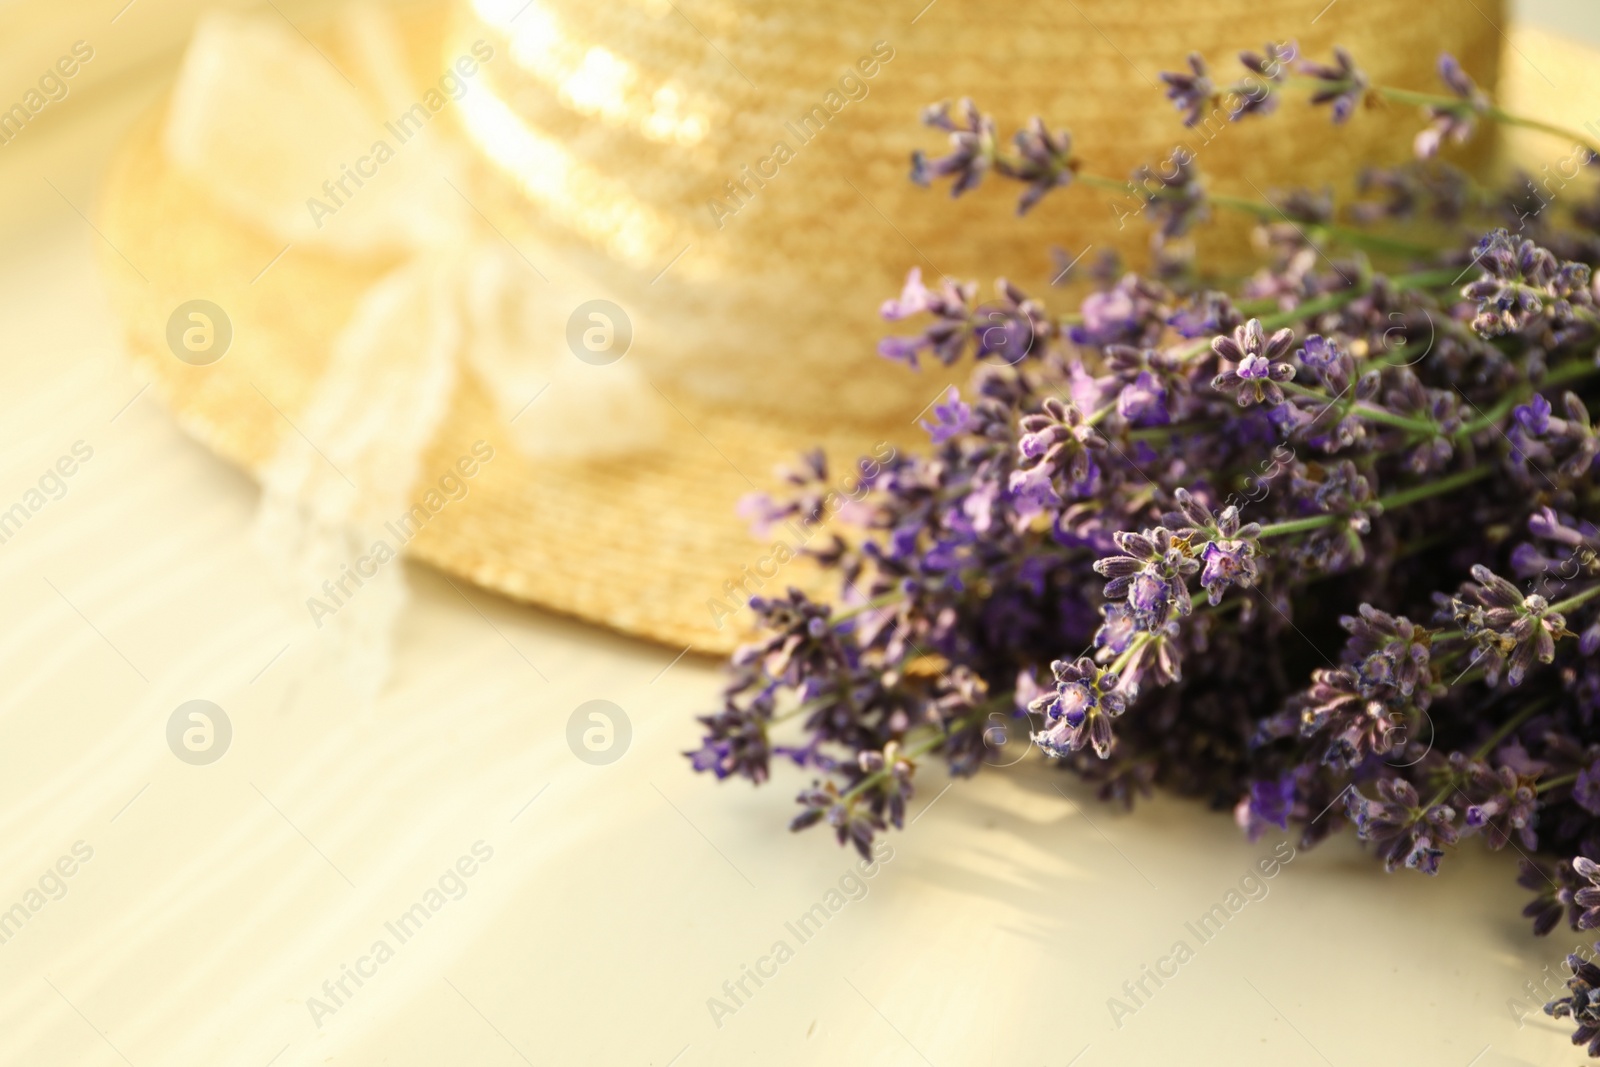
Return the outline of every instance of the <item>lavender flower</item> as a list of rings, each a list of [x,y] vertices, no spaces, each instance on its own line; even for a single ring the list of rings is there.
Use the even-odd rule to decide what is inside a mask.
[[[1576,954],[1570,954],[1566,961],[1571,975],[1568,980],[1568,996],[1551,1001],[1544,1006],[1544,1012],[1554,1018],[1570,1018],[1577,1024],[1571,1040],[1574,1045],[1586,1045],[1589,1057],[1600,1057],[1600,966]]]
[[[1397,727],[1402,725],[1384,702],[1367,692],[1358,673],[1351,667],[1313,670],[1311,686],[1291,699],[1288,709],[1291,717],[1297,717],[1301,737],[1315,742],[1320,764],[1351,770],[1373,755],[1383,755],[1390,751]]]
[[[1294,809],[1296,797],[1296,785],[1292,775],[1285,775],[1278,778],[1253,781],[1246,797],[1242,798],[1235,814],[1253,841],[1257,839],[1268,824],[1286,830]]]
[[[1513,408],[1513,416],[1522,432],[1531,438],[1545,438],[1547,444],[1560,448],[1567,453],[1560,463],[1559,470],[1566,477],[1577,478],[1588,472],[1600,454],[1600,436],[1591,425],[1587,407],[1576,394],[1568,391],[1561,397],[1566,418],[1554,418],[1549,400],[1536,393],[1529,403]]]
[[[1494,770],[1474,761],[1464,788],[1476,796],[1477,800],[1466,807],[1463,823],[1463,834],[1484,833],[1488,846],[1493,850],[1503,849],[1515,837],[1521,842],[1521,848],[1531,851],[1537,849],[1538,841],[1535,831],[1537,796],[1532,778],[1524,777],[1507,765]]]
[[[1542,314],[1557,326],[1569,327],[1584,316],[1594,300],[1589,286],[1590,270],[1588,264],[1559,261],[1553,253],[1527,239],[1517,241],[1501,228],[1481,239],[1473,258],[1485,271],[1478,280],[1462,288],[1462,296],[1477,302],[1477,313],[1471,324],[1479,334],[1490,338],[1526,330]]]
[[[1138,630],[1148,632],[1159,630],[1175,617],[1187,616],[1193,610],[1184,578],[1200,569],[1200,564],[1187,550],[1188,546],[1174,539],[1172,532],[1163,526],[1140,532],[1118,532],[1113,539],[1123,554],[1105,557],[1094,564],[1094,570],[1108,580],[1102,594],[1109,600],[1126,599]]]
[[[1218,605],[1226,589],[1233,585],[1246,590],[1254,585],[1259,575],[1256,559],[1261,551],[1258,539],[1261,529],[1259,523],[1242,524],[1239,508],[1230,504],[1217,517],[1186,489],[1180,488],[1174,494],[1180,512],[1167,518],[1175,522],[1181,519],[1190,525],[1178,533],[1185,542],[1205,541],[1197,556],[1203,565],[1199,585],[1208,592],[1208,603]]]
[[[1293,344],[1294,332],[1290,329],[1280,329],[1268,339],[1259,319],[1252,319],[1234,330],[1233,336],[1220,336],[1212,340],[1212,348],[1220,357],[1236,365],[1218,374],[1211,382],[1212,388],[1233,395],[1241,408],[1265,402],[1275,405],[1284,403],[1284,394],[1278,383],[1293,380],[1295,370],[1290,364],[1279,361]]]
[[[997,300],[979,306],[973,318],[974,357],[987,362],[1014,365],[1034,352],[1052,334],[1052,325],[1042,306],[1003,277],[996,281]]]
[[[1552,870],[1542,863],[1524,858],[1519,867],[1518,884],[1536,893],[1536,897],[1524,907],[1522,915],[1533,920],[1533,931],[1536,936],[1544,936],[1564,921],[1575,929],[1582,911],[1575,901],[1579,877],[1570,864],[1564,863]]]
[[[1295,353],[1304,366],[1313,372],[1314,376],[1326,386],[1329,382],[1329,374],[1334,367],[1345,363],[1349,358],[1335,340],[1315,334],[1307,337],[1302,348]]]
[[[850,803],[841,796],[831,781],[801,792],[796,799],[805,809],[790,822],[790,831],[797,832],[824,820],[833,828],[840,844],[851,844],[864,859],[872,859],[871,845],[875,832],[885,828],[882,820],[865,807]]]
[[[1130,274],[1108,289],[1090,294],[1080,305],[1082,324],[1071,328],[1070,337],[1076,344],[1098,346],[1137,344],[1164,324],[1160,316],[1160,291],[1137,276]]]
[[[770,753],[763,718],[731,705],[721,713],[699,719],[708,731],[700,748],[687,753],[695,770],[700,772],[711,771],[720,779],[733,775],[743,776],[758,784],[766,780],[769,774],[768,763]]]
[[[1196,224],[1210,216],[1204,187],[1191,155],[1182,149],[1175,151],[1171,160],[1171,173],[1159,173],[1146,164],[1133,171],[1131,182],[1136,193],[1143,202],[1143,210],[1157,225],[1160,239],[1169,240],[1183,236]]]
[[[996,125],[991,118],[980,113],[971,99],[964,98],[953,106],[947,101],[926,108],[922,117],[925,125],[947,131],[949,135],[950,151],[946,156],[931,159],[920,151],[913,152],[911,180],[921,186],[930,186],[937,178],[952,177],[951,197],[957,197],[977,186],[992,164]]]
[[[1289,66],[1298,56],[1298,47],[1294,41],[1281,42],[1267,42],[1261,54],[1245,50],[1238,55],[1242,65],[1260,80],[1254,84],[1247,82],[1230,117],[1236,121],[1247,115],[1269,115],[1275,110],[1277,102],[1277,88],[1283,83]]]
[[[937,402],[933,405],[933,421],[922,420],[918,424],[929,433],[931,442],[937,446],[969,430],[973,423],[971,407],[961,401],[959,390],[952,385],[947,391],[943,403]]]
[[[1364,176],[1362,204],[1303,190],[1278,199],[1291,218],[1320,227],[1317,249],[1289,230],[1269,233],[1258,270],[1233,286],[1183,240],[1211,206],[1191,155],[1179,151],[1159,172],[1137,171],[1133,188],[1155,228],[1149,271],[1101,267],[1079,308],[1053,309],[1002,279],[985,304],[970,283],[924,285],[918,272],[882,311],[891,322],[926,314],[920,333],[883,340],[882,354],[915,367],[925,354],[948,366],[973,353],[971,384],[946,391],[922,418],[931,446],[862,463],[861,498],[836,512],[839,531],[793,547],[839,580],[837,608],[794,591],[774,597],[759,566],[724,587],[752,608],[758,635],[733,657],[722,697],[685,759],[700,772],[765,782],[778,756],[817,778],[800,796],[795,828],[825,824],[858,850],[903,820],[920,765],[939,758],[957,776],[991,763],[994,724],[1025,716],[1043,751],[1109,801],[1130,805],[1156,787],[1232,809],[1246,834],[1292,829],[1308,847],[1350,824],[1387,867],[1433,872],[1459,838],[1539,852],[1519,880],[1538,893],[1524,910],[1538,932],[1600,921],[1600,800],[1600,501],[1594,493],[1600,323],[1591,268],[1600,261],[1600,211],[1535,208],[1522,193],[1483,192],[1457,169],[1426,161]],[[1021,185],[1024,209],[1071,182],[1074,199],[1099,195],[1066,134],[1036,120],[1002,145],[992,123],[967,102],[932,109],[930,124],[952,135],[950,154],[914,164],[920,181],[948,178],[959,195],[988,175]],[[1166,82],[1172,100],[1196,123],[1273,111],[1292,44],[1241,56],[1250,78],[1218,88],[1199,61]],[[838,487],[816,451],[786,473],[780,498],[755,495],[742,508],[752,519],[803,539]],[[1350,55],[1336,49],[1334,65],[1301,64],[1341,123],[1370,90]],[[1437,141],[1498,117],[1457,67],[1441,68],[1454,97],[1432,114]],[[1593,974],[1563,1005],[1593,1041]],[[1526,208],[1524,236],[1496,230],[1511,205]],[[1314,653],[1341,625],[1348,636],[1334,663]]]
[[[1592,929],[1600,926],[1600,865],[1584,856],[1577,856],[1572,861],[1572,867],[1575,873],[1590,883],[1578,889],[1573,895],[1573,902],[1581,911],[1575,924],[1577,929]]]
[[[1431,159],[1436,155],[1443,141],[1448,138],[1458,144],[1464,143],[1470,138],[1479,117],[1489,109],[1489,98],[1479,89],[1453,56],[1442,53],[1438,61],[1439,75],[1446,85],[1462,102],[1456,105],[1430,105],[1425,109],[1432,120],[1431,125],[1416,135],[1413,150],[1419,159]]]
[[[863,750],[858,753],[857,766],[863,776],[875,776],[883,779],[883,784],[874,795],[887,809],[889,823],[897,827],[903,827],[906,804],[914,793],[913,780],[916,763],[902,754],[900,741],[891,740],[880,750]]]
[[[1172,404],[1189,393],[1190,385],[1182,361],[1157,349],[1141,349],[1123,345],[1112,345],[1106,347],[1105,356],[1109,368],[1117,378],[1125,383],[1117,396],[1117,413],[1131,425],[1138,427],[1170,424]]]
[[[1091,743],[1099,758],[1106,758],[1110,753],[1113,742],[1110,720],[1122,714],[1125,709],[1124,698],[1117,692],[1118,676],[1099,668],[1087,657],[1071,662],[1056,660],[1050,665],[1055,681],[1054,689],[1039,697],[1030,705],[1029,710],[1045,717],[1046,727],[1033,735],[1033,739],[1048,756],[1063,757]]]
[[[1217,89],[1209,77],[1204,59],[1197,53],[1190,53],[1187,59],[1191,74],[1162,72],[1158,75],[1167,86],[1166,95],[1184,115],[1184,125],[1190,127],[1196,126],[1207,109],[1214,106],[1218,97]]]
[[[1350,118],[1356,106],[1364,99],[1369,83],[1365,73],[1357,69],[1351,56],[1345,49],[1336,46],[1333,50],[1334,64],[1328,65],[1306,60],[1299,61],[1298,69],[1301,74],[1322,84],[1310,98],[1314,106],[1331,102],[1333,123],[1342,124]]]
[[[1225,294],[1209,290],[1196,295],[1192,301],[1181,307],[1168,318],[1167,323],[1183,338],[1196,338],[1230,332],[1243,321],[1237,310]]]
[[[1432,633],[1403,616],[1395,617],[1363,602],[1357,616],[1342,616],[1338,621],[1351,635],[1346,651],[1356,670],[1363,693],[1373,695],[1392,690],[1405,698],[1420,690],[1425,693],[1429,675]]]
[[[1035,514],[1047,503],[1059,503],[1061,495],[1076,496],[1090,489],[1096,472],[1094,454],[1105,449],[1105,441],[1088,425],[1078,408],[1049,396],[1042,403],[1040,413],[1023,417],[1019,422],[1018,463],[1010,478],[1009,490],[1028,502],[1028,511]]]
[[[991,169],[1003,176],[1027,184],[1018,202],[1017,215],[1025,215],[1048,191],[1070,185],[1078,165],[1071,155],[1071,134],[1064,130],[1051,131],[1037,115],[1012,138],[1018,155],[1009,158],[997,152],[995,123],[991,117],[981,113],[970,99],[964,98],[952,106],[947,100],[924,110],[924,124],[949,133],[950,152],[944,156],[932,159],[920,150],[912,152],[911,181],[926,188],[939,178],[951,177],[951,197],[958,197],[976,187]]]
[[[1039,117],[1034,117],[1026,128],[1015,133],[1014,141],[1020,158],[1015,162],[1004,161],[997,166],[1006,176],[1025,182],[1028,186],[1017,203],[1017,215],[1025,215],[1049,191],[1070,185],[1076,170],[1076,163],[1070,156],[1072,139],[1066,130],[1051,132]]]
[[[976,286],[945,280],[937,291],[923,285],[920,268],[913,267],[909,272],[901,297],[884,301],[880,309],[880,316],[888,321],[898,321],[920,314],[932,314],[937,321],[919,336],[883,338],[877,347],[880,355],[917,368],[919,352],[929,351],[944,365],[948,366],[960,358],[970,339],[973,315],[971,304],[976,294]]]
[[[1454,844],[1458,836],[1453,825],[1455,811],[1447,805],[1422,806],[1415,788],[1404,779],[1384,778],[1377,782],[1378,799],[1372,801],[1353,788],[1346,797],[1347,813],[1355,825],[1358,837],[1373,844],[1376,853],[1390,872],[1404,866],[1435,875],[1443,852],[1439,846]]]
[[[1526,596],[1511,583],[1480,564],[1472,567],[1471,574],[1478,584],[1465,583],[1461,593],[1451,601],[1452,614],[1468,640],[1477,643],[1488,683],[1495,685],[1503,668],[1509,663],[1505,678],[1510,686],[1519,686],[1533,662],[1548,663],[1554,659],[1555,639],[1567,635],[1564,616],[1552,610],[1546,598],[1537,594]]]

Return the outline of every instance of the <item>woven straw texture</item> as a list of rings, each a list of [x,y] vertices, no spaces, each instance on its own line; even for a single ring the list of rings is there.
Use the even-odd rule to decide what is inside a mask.
[[[407,546],[409,555],[500,593],[676,646],[717,653],[735,645],[747,613],[716,621],[733,582],[763,593],[814,582],[805,563],[769,563],[771,541],[754,541],[733,509],[741,494],[770,485],[772,467],[815,443],[845,463],[886,440],[902,446],[921,438],[911,419],[962,372],[904,373],[872,355],[878,301],[897,291],[906,267],[920,264],[926,276],[991,277],[997,265],[1036,264],[1018,283],[1041,289],[1052,269],[1047,248],[1122,247],[1138,263],[1142,223],[1119,230],[1105,194],[1081,188],[1051,197],[1022,225],[1012,217],[1012,190],[983,190],[951,205],[904,181],[909,149],[937,145],[913,120],[920,104],[965,92],[996,111],[1005,130],[1037,111],[1073,129],[1080,154],[1111,176],[1163,155],[1186,134],[1150,79],[1196,47],[1218,60],[1270,38],[1296,37],[1313,54],[1337,40],[1351,47],[1376,80],[1422,88],[1439,50],[1452,50],[1487,83],[1496,66],[1497,34],[1487,20],[1441,0],[1411,5],[1404,21],[1354,5],[1335,5],[1310,25],[1314,5],[1082,1],[1077,5],[1022,5],[1002,16],[978,3],[940,0],[917,20],[858,4],[533,3],[506,34],[492,5],[419,15],[406,27],[420,85],[477,37],[494,41],[497,54],[461,107],[470,135],[482,137],[485,100],[562,154],[479,168],[466,192],[487,221],[516,247],[557,255],[600,278],[637,324],[634,360],[673,410],[663,439],[625,462],[532,462],[520,456],[482,386],[467,372],[422,466],[426,483],[484,438],[498,448],[464,500],[447,508]],[[187,431],[234,463],[259,472],[308,402],[327,360],[328,345],[364,293],[395,261],[358,262],[297,249],[258,277],[282,243],[241,225],[162,158],[157,114],[131,136],[107,180],[101,222],[109,243],[143,267],[145,279],[109,250],[105,265],[134,356]],[[1237,194],[1294,184],[1342,183],[1362,164],[1404,148],[1419,119],[1409,110],[1362,117],[1336,134],[1292,101],[1283,117],[1224,129],[1212,145],[1187,136],[1216,189]],[[706,202],[783,137],[784,124],[816,104],[878,40],[895,51],[848,104],[719,230]],[[228,357],[209,367],[186,366],[168,352],[164,330],[173,307],[200,294],[228,308],[236,335]],[[1222,225],[1214,239],[1238,248],[1244,230]],[[342,42],[312,34],[336,63]]]
[[[1325,59],[1335,42],[1348,47],[1376,83],[1433,88],[1438,53],[1455,53],[1483,83],[1494,85],[1500,41],[1491,23],[1454,0],[1408,4],[1404,18],[1359,4],[1332,5],[1320,14],[1304,0],[1087,0],[998,6],[978,0],[936,0],[912,26],[918,6],[863,4],[859,0],[594,4],[580,0],[478,0],[462,7],[453,51],[482,36],[510,55],[484,68],[485,87],[541,143],[559,147],[565,170],[558,181],[542,152],[512,171],[529,203],[506,212],[545,240],[570,239],[569,252],[604,254],[622,306],[658,328],[645,359],[700,397],[815,425],[912,415],[927,401],[925,384],[863,357],[882,326],[874,319],[879,299],[898,291],[908,267],[988,284],[1001,268],[1026,290],[1042,290],[1059,270],[1049,252],[1118,249],[1132,264],[1144,261],[1148,227],[1127,215],[1138,202],[1105,190],[1082,188],[1050,196],[1024,220],[1014,216],[1015,195],[992,189],[954,203],[906,181],[907,158],[915,147],[942,151],[943,135],[914,120],[925,104],[966,94],[996,116],[1003,137],[1036,113],[1069,130],[1090,171],[1117,180],[1185,145],[1216,190],[1254,198],[1295,186],[1347,186],[1362,164],[1403,158],[1419,121],[1412,107],[1365,114],[1336,133],[1299,98],[1271,121],[1184,128],[1162,94],[1159,71],[1181,69],[1190,49],[1208,56],[1219,84],[1245,74],[1233,56],[1271,40],[1298,39],[1303,54]],[[509,128],[480,97],[463,100],[467,131],[491,157]],[[1237,262],[1245,250],[1245,227],[1223,220],[1206,251]]]

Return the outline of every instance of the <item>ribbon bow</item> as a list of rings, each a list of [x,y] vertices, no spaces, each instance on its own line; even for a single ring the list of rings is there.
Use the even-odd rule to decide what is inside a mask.
[[[171,99],[162,146],[169,161],[244,223],[286,243],[360,261],[399,256],[401,261],[363,294],[349,322],[331,342],[327,367],[309,402],[264,469],[258,539],[310,592],[307,605],[319,628],[332,623],[349,675],[367,695],[375,694],[389,674],[391,631],[407,596],[392,520],[408,511],[413,486],[447,473],[421,470],[421,458],[449,408],[463,365],[483,382],[517,450],[540,460],[597,459],[639,450],[658,436],[661,402],[631,365],[590,366],[567,349],[568,318],[605,288],[543,250],[549,278],[487,222],[462,192],[477,163],[432,120],[448,103],[440,89],[417,90],[408,76],[395,23],[372,8],[356,7],[342,22],[355,58],[354,80],[286,24],[228,12],[211,12],[198,25]],[[439,84],[477,93],[468,72],[494,53],[480,41],[473,55],[454,62]],[[529,404],[547,389],[562,395],[528,415]]]

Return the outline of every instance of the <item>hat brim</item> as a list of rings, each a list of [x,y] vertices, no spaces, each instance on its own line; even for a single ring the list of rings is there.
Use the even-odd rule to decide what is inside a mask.
[[[598,461],[530,459],[515,448],[512,434],[479,379],[464,367],[447,414],[422,460],[419,496],[479,440],[493,444],[496,457],[474,474],[467,495],[435,513],[406,546],[408,556],[511,598],[680,648],[720,654],[735,648],[750,619],[743,606],[750,593],[815,586],[821,577],[809,560],[782,560],[799,540],[826,539],[826,525],[781,531],[758,541],[735,509],[743,494],[770,487],[774,468],[816,445],[841,458],[867,454],[882,436],[858,427],[824,432],[726,408],[709,409],[654,382],[671,409],[661,438],[635,455]],[[126,329],[128,352],[187,433],[253,475],[258,475],[296,423],[329,361],[331,340],[348,321],[362,294],[396,264],[394,260],[361,261],[296,247],[287,252],[273,239],[242,225],[167,161],[161,149],[159,108],[135,127],[110,168],[102,202],[106,275]],[[227,309],[234,337],[223,359],[207,366],[185,364],[167,348],[167,319],[176,306],[200,297]],[[538,401],[521,418],[538,418]]]

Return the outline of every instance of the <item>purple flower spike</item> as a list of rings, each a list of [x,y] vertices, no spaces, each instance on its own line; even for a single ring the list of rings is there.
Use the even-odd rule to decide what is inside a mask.
[[[1332,103],[1332,120],[1337,125],[1347,121],[1364,98],[1369,84],[1366,74],[1356,67],[1350,54],[1344,48],[1336,46],[1333,50],[1335,64],[1327,65],[1303,59],[1298,66],[1299,72],[1321,84],[1311,97],[1312,105]]]
[[[1253,542],[1241,540],[1220,540],[1207,543],[1200,556],[1204,566],[1200,578],[1200,585],[1207,591],[1209,604],[1220,604],[1224,591],[1231,586],[1249,589],[1259,576],[1255,558],[1257,549]]]
[[[1568,956],[1566,962],[1570,975],[1567,981],[1568,996],[1554,1000],[1544,1005],[1544,1011],[1554,1018],[1571,1018],[1577,1027],[1572,1036],[1573,1045],[1587,1045],[1588,1056],[1600,1059],[1600,965],[1575,953]]]
[[[1516,406],[1512,415],[1525,432],[1535,437],[1540,437],[1548,433],[1550,426],[1551,405],[1547,399],[1536,393],[1528,404]]]
[[[1077,496],[1089,490],[1098,474],[1093,455],[1106,449],[1106,442],[1087,422],[1077,407],[1050,396],[1042,402],[1041,412],[1019,419],[1018,467],[1011,473],[1008,486],[1011,492],[1030,503],[1049,503],[1048,496]]]
[[[1014,135],[1014,141],[1019,157],[1016,161],[1001,160],[995,165],[998,171],[1008,177],[1027,183],[1027,187],[1019,199],[1016,211],[1019,216],[1025,214],[1053,189],[1066,187],[1074,178],[1078,163],[1071,158],[1072,137],[1066,130],[1051,132],[1041,118],[1035,116],[1025,128]]]
[[[1443,851],[1440,846],[1455,844],[1459,835],[1454,827],[1455,811],[1446,804],[1423,809],[1415,788],[1405,779],[1380,779],[1377,784],[1378,800],[1370,800],[1353,787],[1345,794],[1347,814],[1355,825],[1358,837],[1373,844],[1377,855],[1391,873],[1402,866],[1419,870],[1427,874],[1436,874]]]
[[[1591,884],[1578,890],[1574,895],[1574,902],[1582,910],[1577,919],[1576,925],[1578,929],[1592,929],[1600,926],[1600,865],[1584,856],[1576,856],[1571,863],[1575,872]]]
[[[1167,522],[1189,524],[1178,530],[1176,535],[1185,544],[1192,545],[1203,542],[1197,556],[1204,566],[1199,583],[1207,592],[1210,605],[1219,604],[1227,587],[1251,588],[1258,578],[1257,558],[1260,554],[1258,539],[1261,528],[1258,523],[1242,524],[1239,507],[1230,505],[1217,515],[1186,489],[1178,488],[1174,495],[1179,509],[1177,513],[1165,516]]]
[[[1171,421],[1167,406],[1168,395],[1160,380],[1148,370],[1144,370],[1130,383],[1124,387],[1118,396],[1118,413],[1133,426],[1146,426],[1165,425]]]
[[[919,335],[890,337],[880,340],[877,351],[884,357],[917,368],[919,354],[929,352],[946,367],[958,360],[967,347],[973,331],[974,311],[973,304],[978,287],[971,283],[960,284],[947,279],[936,291],[923,284],[920,268],[911,268],[900,298],[887,300],[880,306],[880,316],[887,321],[898,321],[920,314],[931,314],[936,321]]]
[[[912,153],[911,181],[922,186],[930,186],[937,178],[952,177],[951,196],[957,197],[977,186],[991,166],[994,154],[995,126],[993,119],[980,113],[970,99],[964,98],[953,106],[947,101],[928,107],[923,114],[924,124],[948,132],[951,149],[946,156],[931,159],[919,150]]]
[[[1600,815],[1600,760],[1579,771],[1572,788],[1572,800],[1591,814]]]
[[[1241,88],[1246,90],[1239,94],[1230,118],[1237,121],[1247,115],[1269,115],[1276,109],[1278,97],[1277,88],[1283,82],[1289,66],[1298,56],[1298,46],[1293,40],[1284,42],[1268,42],[1260,54],[1248,51],[1241,52],[1239,58],[1243,66],[1260,81],[1258,85],[1247,81]]]
[[[1218,94],[1215,86],[1209,77],[1204,59],[1197,53],[1191,53],[1187,58],[1191,73],[1160,72],[1159,77],[1167,85],[1166,96],[1184,116],[1184,126],[1193,127],[1200,123],[1203,113],[1215,104]]]
[[[1319,372],[1333,365],[1338,359],[1340,350],[1336,341],[1314,334],[1307,337],[1304,345],[1297,354],[1303,364],[1309,369]]]
[[[1249,794],[1249,807],[1252,814],[1263,821],[1287,830],[1289,817],[1293,808],[1295,797],[1294,779],[1290,774],[1276,779],[1258,780],[1251,782]]]
[[[1099,668],[1089,658],[1081,658],[1073,662],[1058,660],[1051,663],[1056,686],[1030,703],[1029,711],[1046,716],[1045,728],[1033,735],[1033,739],[1048,756],[1061,758],[1090,745],[1102,760],[1110,755],[1113,743],[1110,720],[1122,714],[1125,708],[1124,698],[1117,690],[1118,676]]]
[[[1144,203],[1144,210],[1158,226],[1158,234],[1164,241],[1184,236],[1195,224],[1210,216],[1204,187],[1192,154],[1180,149],[1159,170],[1143,164],[1132,173],[1131,180],[1136,192]]]
[[[1535,898],[1524,907],[1522,915],[1533,920],[1533,931],[1536,936],[1545,936],[1564,920],[1575,929],[1580,910],[1574,900],[1577,882],[1581,880],[1570,864],[1562,863],[1552,869],[1541,863],[1524,858],[1520,864],[1518,884],[1536,893]]]
[[[1585,657],[1593,657],[1600,649],[1600,619],[1598,619],[1582,632],[1579,639],[1579,653]],[[1600,810],[1595,813],[1600,814]]]
[[[933,421],[922,420],[918,424],[929,433],[932,444],[939,445],[967,431],[972,427],[972,408],[960,400],[959,390],[952,385],[945,395],[944,402],[933,404]]]
[[[1172,619],[1189,615],[1192,607],[1185,577],[1199,570],[1200,565],[1164,526],[1138,533],[1120,532],[1114,535],[1115,543],[1123,554],[1102,558],[1094,564],[1095,571],[1108,579],[1103,593],[1108,600],[1126,599],[1138,630],[1148,632],[1160,631]]]
[[[1348,662],[1353,662],[1363,695],[1388,699],[1395,697],[1416,698],[1419,705],[1426,708],[1432,633],[1403,616],[1394,616],[1363,603],[1357,616],[1342,616],[1339,623],[1351,634],[1346,650]]]
[[[1502,228],[1485,236],[1475,248],[1474,261],[1485,273],[1461,290],[1464,297],[1477,303],[1477,314],[1472,321],[1472,328],[1487,339],[1523,331],[1543,320],[1561,330],[1570,329],[1583,315],[1593,319],[1594,295],[1590,287],[1590,271],[1585,263],[1560,261],[1552,252],[1529,239],[1517,240]]]
[[[1239,406],[1245,407],[1266,402],[1276,406],[1284,402],[1284,394],[1278,383],[1293,380],[1295,372],[1291,364],[1279,361],[1293,344],[1294,334],[1290,328],[1280,329],[1268,339],[1259,319],[1252,319],[1236,329],[1231,337],[1221,336],[1213,339],[1212,348],[1223,359],[1233,361],[1236,365],[1217,375],[1211,383],[1213,389],[1233,395]]]
[[[1179,309],[1168,318],[1167,323],[1184,338],[1191,339],[1229,332],[1243,320],[1227,296],[1214,291],[1206,291],[1195,297],[1192,302]]]
[[[1467,639],[1477,644],[1488,685],[1496,685],[1507,662],[1506,681],[1511,686],[1518,686],[1533,662],[1548,663],[1554,658],[1555,640],[1567,634],[1564,615],[1551,610],[1548,600],[1540,594],[1524,595],[1517,587],[1480,564],[1472,566],[1471,573],[1478,584],[1466,583],[1461,593],[1450,601],[1453,616]]]
[[[1469,139],[1476,126],[1478,118],[1489,110],[1488,96],[1479,89],[1453,56],[1443,53],[1439,58],[1438,69],[1441,78],[1462,103],[1449,105],[1430,105],[1425,109],[1432,121],[1430,126],[1419,132],[1414,141],[1414,152],[1421,160],[1435,157],[1445,138],[1461,145]]]

